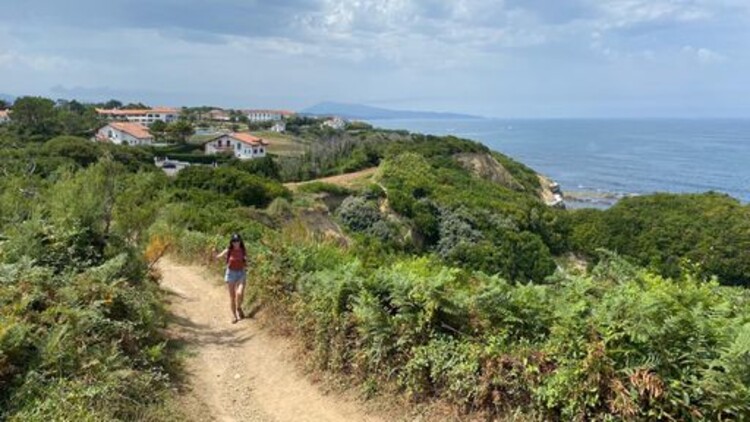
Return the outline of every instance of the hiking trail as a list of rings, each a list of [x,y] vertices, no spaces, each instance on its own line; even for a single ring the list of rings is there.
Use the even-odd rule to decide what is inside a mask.
[[[312,421],[351,422],[356,421],[381,422],[381,418],[368,414],[355,400],[334,393],[326,394],[313,384],[300,370],[289,341],[267,334],[254,319],[248,317],[232,325],[227,288],[218,276],[211,275],[203,267],[183,265],[164,257],[158,266],[162,274],[161,286],[169,293],[169,308],[173,317],[169,333],[187,347],[185,385],[180,392],[179,402],[185,413],[197,421],[226,421],[299,422]]]

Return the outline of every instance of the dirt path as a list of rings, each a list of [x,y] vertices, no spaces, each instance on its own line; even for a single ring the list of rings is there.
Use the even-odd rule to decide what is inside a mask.
[[[324,394],[298,371],[289,344],[282,339],[269,336],[250,318],[231,325],[227,289],[216,276],[209,276],[201,267],[185,266],[164,258],[158,265],[163,275],[162,286],[170,293],[170,308],[174,316],[173,333],[187,345],[189,356],[186,363],[187,374],[187,386],[181,394],[180,400],[186,413],[198,421],[317,421],[381,421],[376,417],[365,414],[357,404],[338,396]]]
[[[372,176],[377,171],[378,167],[374,167],[351,173],[347,173],[313,180],[304,182],[290,183],[286,183],[285,186],[293,191],[299,186],[307,183],[318,182],[324,182],[346,187],[350,187],[354,182],[364,178]]]

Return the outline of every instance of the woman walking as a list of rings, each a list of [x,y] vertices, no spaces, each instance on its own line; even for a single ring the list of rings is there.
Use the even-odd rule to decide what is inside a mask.
[[[226,281],[230,298],[230,306],[232,314],[232,323],[236,323],[240,319],[245,317],[242,307],[244,292],[246,281],[246,251],[244,243],[240,235],[235,233],[231,237],[229,246],[218,255],[217,259],[226,257],[225,283]]]

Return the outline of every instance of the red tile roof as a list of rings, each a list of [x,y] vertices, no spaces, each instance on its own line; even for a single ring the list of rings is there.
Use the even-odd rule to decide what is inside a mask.
[[[179,113],[179,110],[175,108],[163,107],[156,107],[149,109],[132,109],[128,110],[116,109],[101,109],[97,108],[96,110],[98,114],[116,116],[139,115],[159,113],[162,114],[175,114]]]
[[[255,113],[259,113],[278,114],[284,116],[291,116],[296,114],[295,112],[287,110],[279,110],[257,109],[252,109],[250,110],[244,110],[242,111],[246,114]]]
[[[264,145],[268,145],[268,141],[264,139],[255,136],[248,133],[229,133],[228,136],[239,141],[253,146]]]
[[[225,136],[229,137],[233,139],[241,142],[248,145],[255,146],[267,145],[270,143],[266,140],[255,136],[248,133],[236,133],[229,133],[223,134],[207,141],[206,143],[215,141]]]
[[[9,110],[0,110],[0,117],[9,117]]]
[[[108,125],[116,129],[126,133],[130,135],[140,139],[153,138],[153,137],[145,126],[137,123],[125,122],[113,122]]]

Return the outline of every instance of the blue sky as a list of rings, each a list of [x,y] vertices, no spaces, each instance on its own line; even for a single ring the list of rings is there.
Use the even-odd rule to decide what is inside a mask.
[[[280,107],[298,109],[323,101],[354,102],[392,108],[463,112],[498,117],[750,117],[750,0],[278,0],[270,1],[248,0],[0,0],[0,93],[100,100],[112,98],[162,105],[215,105],[231,107]]]

